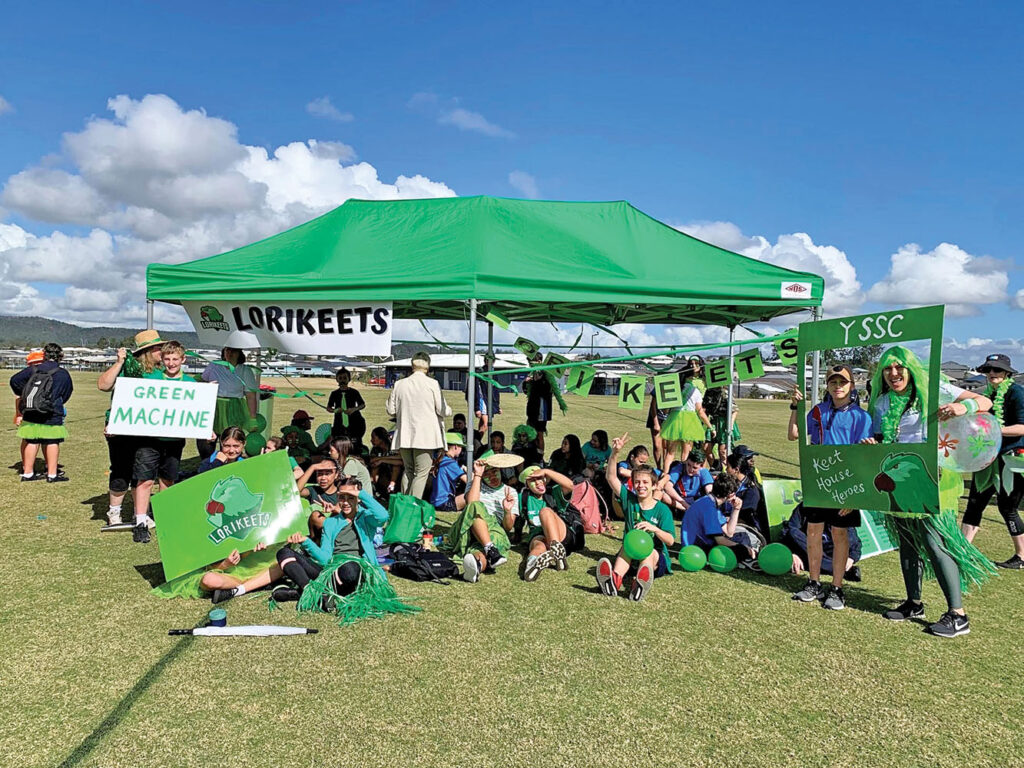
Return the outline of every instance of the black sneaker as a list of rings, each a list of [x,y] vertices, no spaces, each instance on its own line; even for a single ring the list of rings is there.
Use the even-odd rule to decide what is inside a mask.
[[[844,578],[845,581],[856,582],[858,583],[862,581],[862,573],[860,567],[856,565],[854,565],[845,573]]]
[[[812,602],[816,600],[821,600],[824,596],[824,590],[820,582],[809,580],[805,586],[799,591],[792,596],[792,600],[797,600],[803,602]]]
[[[542,569],[549,568],[552,564],[552,559],[549,551],[543,551],[540,555],[528,557],[523,576],[524,581],[531,582],[536,581]]]
[[[149,529],[146,523],[143,522],[136,525],[132,528],[133,534],[133,542],[138,543],[149,543],[151,539]]]
[[[846,608],[845,597],[842,588],[832,586],[828,591],[825,599],[823,605],[825,609],[838,611]]]
[[[555,571],[564,571],[568,569],[568,565],[567,560],[568,554],[564,546],[561,542],[554,542],[551,547],[552,566]]]
[[[68,476],[63,474],[58,474],[52,477],[48,476],[46,478],[46,482],[49,483],[65,482],[69,481]]]
[[[290,602],[297,602],[301,594],[299,590],[285,585],[281,585],[272,589],[271,596],[276,603]]]
[[[234,589],[215,589],[211,596],[211,602],[214,604],[219,604],[228,601],[234,597]]]
[[[43,479],[44,475],[35,473],[27,477],[21,474],[21,482],[30,482],[39,480]]]
[[[995,563],[998,567],[1006,569],[1012,569],[1019,570],[1024,569],[1024,560],[1020,556],[1015,554],[1015,555],[1006,561]]]
[[[960,635],[964,635],[970,633],[969,621],[967,616],[948,611],[942,615],[939,621],[929,626],[928,631],[934,635],[945,638],[953,638]]]
[[[493,544],[486,548],[484,552],[488,569],[493,569],[507,562],[507,558],[504,557],[497,548]]]
[[[883,617],[892,621],[902,621],[914,618],[923,617],[925,613],[923,603],[917,603],[907,600],[902,603],[894,609],[889,610],[883,613]]]

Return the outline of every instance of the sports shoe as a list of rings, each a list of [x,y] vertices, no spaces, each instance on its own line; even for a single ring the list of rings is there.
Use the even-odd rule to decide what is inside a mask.
[[[858,583],[862,581],[862,574],[860,566],[855,565],[845,572],[844,579],[845,581],[856,582]]]
[[[211,596],[211,602],[214,604],[219,604],[228,601],[234,597],[234,588],[230,589],[215,589]]]
[[[133,542],[138,543],[149,543],[151,538],[149,530],[145,523],[140,523],[133,526]]]
[[[35,473],[27,477],[23,474],[19,477],[21,477],[21,482],[29,482],[43,479],[44,475]]]
[[[764,572],[755,558],[748,558],[738,563],[738,568],[748,570],[758,573]]]
[[[609,558],[605,557],[599,560],[596,570],[596,577],[597,583],[601,591],[605,596],[614,597],[618,590],[612,564]]]
[[[493,569],[507,562],[507,558],[502,555],[495,545],[492,544],[485,548],[484,554],[486,559],[488,569]]]
[[[52,477],[47,475],[46,482],[49,483],[66,482],[70,480],[66,475],[62,474],[58,474]]]
[[[792,599],[807,603],[824,598],[824,590],[819,581],[808,580],[807,584],[799,591],[792,596]]]
[[[108,526],[117,526],[122,524],[122,519],[120,511],[120,507],[118,512],[114,512],[108,511],[107,515]]]
[[[554,542],[551,547],[552,566],[557,571],[565,571],[568,567],[567,558],[568,554],[564,546],[561,542]]]
[[[894,609],[889,610],[883,613],[883,618],[893,621],[902,621],[914,618],[923,617],[925,613],[923,603],[917,603],[907,600],[902,603]]]
[[[998,567],[1006,569],[1013,569],[1017,570],[1024,569],[1024,560],[1020,556],[1015,554],[1014,556],[1005,561],[996,563]]]
[[[951,611],[948,611],[942,615],[939,621],[929,626],[928,631],[934,635],[945,638],[953,638],[960,635],[968,634],[970,630],[968,616],[957,614]]]
[[[147,515],[145,519],[147,527],[151,530],[156,529],[156,524],[154,520],[151,515]]]
[[[546,551],[537,556],[529,556],[523,576],[524,581],[531,582],[536,581],[539,575],[540,571],[552,565],[552,560],[550,552]]]
[[[464,581],[471,583],[475,583],[479,580],[480,574],[480,565],[474,553],[470,552],[465,555],[463,559],[464,572],[463,577]]]
[[[284,585],[279,585],[272,590],[271,595],[272,599],[277,603],[290,602],[297,602],[301,594],[300,590]]]
[[[628,596],[630,600],[638,602],[642,600],[649,590],[653,582],[653,574],[650,567],[646,565],[642,565],[639,569],[635,578]]]
[[[823,605],[825,609],[837,611],[845,609],[846,605],[845,600],[845,596],[842,588],[832,586],[827,592]]]

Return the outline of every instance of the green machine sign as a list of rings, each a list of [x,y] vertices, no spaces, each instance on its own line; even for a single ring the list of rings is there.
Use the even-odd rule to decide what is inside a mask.
[[[806,413],[820,398],[822,393],[811,393],[814,403],[802,402],[799,412],[801,478],[804,503],[811,506],[837,509],[850,508],[866,510],[909,511],[923,501],[938,506],[937,411],[943,317],[943,307],[917,308],[800,324],[798,341],[798,384],[805,390],[805,364],[809,366],[811,353],[815,351],[867,351],[895,345],[908,346],[916,350],[928,372],[927,411],[920,416],[927,429],[924,442],[868,445],[809,445],[806,432]],[[862,392],[862,406],[867,407],[867,392]]]
[[[293,532],[306,532],[306,519],[286,452],[275,452],[222,466],[172,486],[153,497],[152,504],[165,576],[168,581],[196,569],[223,559],[236,549],[242,552],[253,549],[258,542],[271,544],[283,541]]]

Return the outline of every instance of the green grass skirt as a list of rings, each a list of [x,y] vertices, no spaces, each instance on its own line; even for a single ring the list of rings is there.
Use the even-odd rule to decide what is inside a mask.
[[[937,514],[926,517],[910,518],[884,514],[884,521],[891,540],[898,545],[901,531],[908,535],[924,566],[924,574],[927,579],[935,578],[924,535],[926,527],[931,528],[938,535],[944,549],[958,566],[961,590],[966,595],[972,587],[983,585],[997,571],[992,562],[966,539],[957,521],[957,513],[953,510],[943,510]],[[923,525],[910,525],[911,520]]]
[[[304,588],[297,606],[297,611],[325,612],[321,600],[325,595],[333,599],[333,611],[337,616],[339,626],[346,626],[367,618],[384,618],[390,615],[419,612],[422,608],[404,602],[398,597],[383,571],[363,558],[342,554],[336,554],[316,579]],[[346,596],[339,595],[334,589],[333,575],[340,567],[350,561],[359,565],[361,573],[359,582],[354,592]],[[272,599],[268,603],[272,611],[277,605]]]
[[[65,440],[69,437],[65,425],[46,425],[27,422],[23,421],[17,431],[17,437],[22,439],[31,440]]]
[[[473,534],[471,528],[474,521],[478,517],[486,522],[491,541],[503,556],[507,554],[511,547],[506,531],[481,502],[477,501],[469,504],[454,521],[444,541],[443,551],[462,557],[470,551],[483,551],[483,545],[479,543]]]

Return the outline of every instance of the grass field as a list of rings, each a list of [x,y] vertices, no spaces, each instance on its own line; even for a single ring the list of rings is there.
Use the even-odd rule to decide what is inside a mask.
[[[895,554],[866,560],[863,583],[848,586],[849,609],[838,614],[789,600],[798,578],[748,574],[678,573],[658,583],[640,605],[597,595],[592,578],[596,558],[617,548],[616,539],[594,536],[566,573],[544,572],[534,585],[517,580],[520,555],[476,585],[396,583],[401,595],[418,599],[424,612],[340,629],[326,616],[279,611],[268,615],[263,594],[228,602],[229,623],[296,623],[321,629],[316,636],[257,639],[171,638],[168,628],[192,626],[210,610],[208,602],[154,599],[148,589],[162,578],[157,544],[134,545],[129,534],[100,534],[106,503],[106,453],[101,420],[109,399],[94,389],[95,374],[81,374],[69,410],[70,438],[61,457],[72,482],[20,484],[13,469],[0,476],[0,627],[0,766],[587,766],[610,765],[760,766],[1006,766],[1016,762],[1024,749],[1020,720],[1024,696],[1014,656],[1024,614],[1023,575],[1008,572],[966,600],[973,634],[949,642],[923,634],[921,623],[889,624],[878,613],[904,596]],[[787,404],[743,401],[739,415],[745,441],[759,451],[764,474],[791,477],[797,472],[795,445],[783,440]],[[554,420],[550,447],[566,431],[585,438],[598,426],[646,442],[641,412],[619,411],[611,398],[570,399],[570,416]],[[990,507],[978,544],[991,557],[1003,559],[1011,553],[1002,522]],[[505,398],[498,426],[509,433],[523,416],[524,399]],[[366,390],[368,425],[383,423],[384,391]],[[17,440],[8,420],[0,441],[6,467],[17,459]],[[924,587],[930,620],[945,609],[936,584]],[[277,426],[307,400],[277,400]],[[300,381],[310,391],[328,392],[328,382]]]

